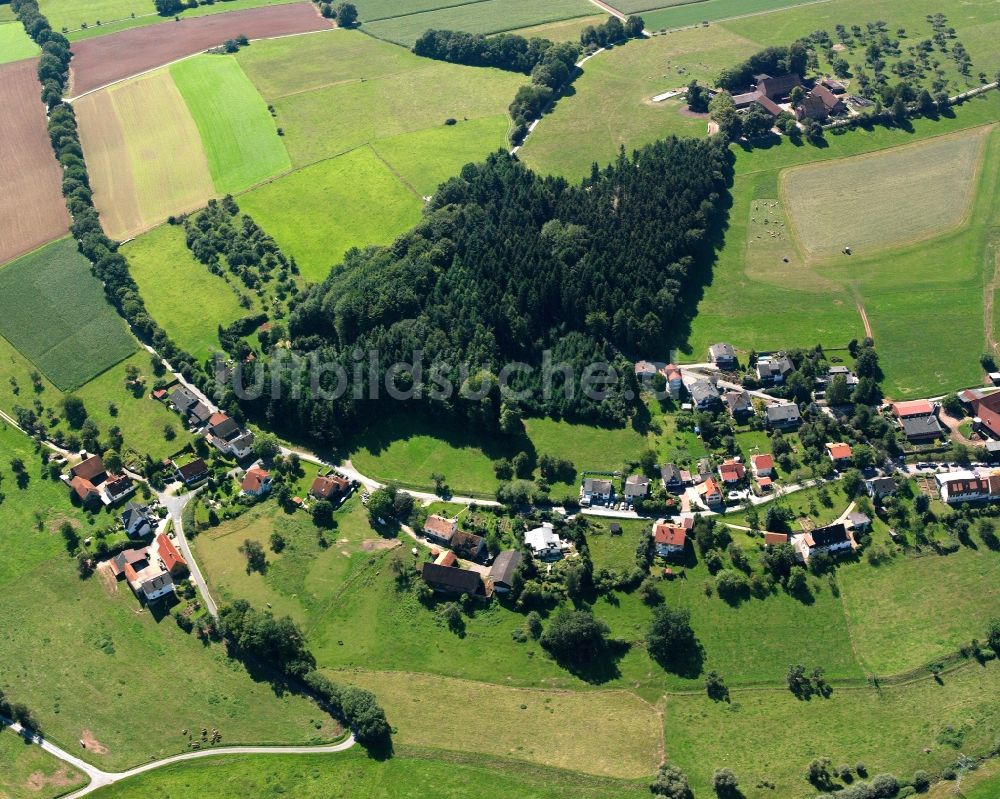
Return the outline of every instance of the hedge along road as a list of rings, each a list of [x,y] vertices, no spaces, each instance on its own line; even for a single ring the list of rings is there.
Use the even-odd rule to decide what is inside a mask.
[[[41,737],[25,731],[19,723],[8,724],[10,729],[29,742],[39,745],[45,751],[83,773],[90,779],[89,785],[67,795],[62,799],[78,799],[104,787],[175,763],[216,756],[258,754],[263,755],[332,754],[342,752],[355,745],[354,734],[349,734],[344,740],[336,744],[314,746],[264,747],[224,747],[195,751],[144,764],[123,772],[105,772],[73,755]]]
[[[272,38],[332,29],[332,23],[320,15],[317,6],[311,2],[294,2],[286,4],[240,10],[202,17],[185,19],[176,22],[137,28],[73,43],[69,93],[73,99],[119,81],[198,53],[241,35],[254,39]]]

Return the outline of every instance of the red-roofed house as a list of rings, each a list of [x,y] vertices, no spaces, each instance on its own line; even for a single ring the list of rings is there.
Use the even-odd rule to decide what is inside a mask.
[[[669,524],[663,518],[654,523],[653,534],[656,554],[661,557],[670,557],[674,555],[683,553],[687,540],[686,530],[682,527]]]
[[[455,534],[457,527],[455,520],[451,520],[437,515],[429,515],[423,526],[423,532],[426,537],[431,540],[446,546],[450,546],[452,539]]]
[[[315,478],[310,489],[310,495],[317,499],[334,499],[347,494],[350,487],[350,483],[347,479],[335,474],[327,476],[320,475]]]
[[[660,370],[667,382],[668,391],[673,399],[679,398],[683,389],[683,380],[680,368],[674,364],[668,364]]]
[[[99,507],[102,503],[100,491],[96,488],[90,480],[81,476],[75,476],[70,481],[70,485],[75,494],[83,506],[90,508]]]
[[[848,465],[852,457],[852,449],[847,443],[826,443],[826,449],[831,460],[837,467]]]
[[[709,478],[697,487],[697,491],[705,505],[709,507],[718,506],[723,503],[723,495],[721,490],[712,478]]]
[[[919,400],[899,402],[892,403],[892,409],[895,416],[899,419],[931,415],[934,414],[935,409],[933,404],[929,400]]]
[[[774,466],[774,460],[772,454],[751,455],[751,466],[753,473],[758,479],[762,478],[769,478],[773,476]]]
[[[745,478],[746,474],[746,470],[742,463],[730,460],[727,460],[721,465],[719,470],[723,482],[729,485],[737,484]]]
[[[764,540],[765,546],[774,546],[787,543],[788,541],[788,535],[783,533],[769,532],[764,532]]]
[[[247,471],[242,481],[241,485],[242,493],[251,496],[260,497],[269,492],[272,484],[272,478],[268,472],[254,465]]]
[[[167,535],[162,533],[157,536],[155,543],[157,554],[165,570],[175,577],[183,575],[188,572],[188,566],[185,559],[181,555],[174,544]]]

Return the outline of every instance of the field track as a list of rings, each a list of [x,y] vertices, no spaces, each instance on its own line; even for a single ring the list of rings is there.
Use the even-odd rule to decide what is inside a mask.
[[[36,59],[0,65],[0,150],[0,264],[26,253],[64,234],[68,230],[69,219],[61,194],[61,172],[47,137],[45,110],[39,98],[40,89],[36,75]]]
[[[74,43],[70,92],[72,96],[78,96],[114,82],[200,52],[241,34],[251,39],[280,36],[328,29],[332,27],[330,22],[320,16],[315,5],[309,1],[247,9],[123,31]]]

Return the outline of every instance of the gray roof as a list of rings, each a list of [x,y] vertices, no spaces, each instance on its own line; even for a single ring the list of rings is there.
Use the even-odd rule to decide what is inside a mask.
[[[936,436],[941,434],[942,430],[940,425],[936,417],[932,415],[925,415],[901,419],[900,422],[906,436],[909,437],[915,437]]]
[[[767,419],[772,422],[778,422],[795,421],[800,418],[800,413],[796,404],[786,404],[782,405],[769,405],[766,410]]]
[[[212,435],[228,441],[237,437],[241,434],[241,430],[237,422],[228,416],[225,420],[216,425],[211,428]]]
[[[519,551],[513,550],[506,550],[499,553],[496,557],[490,571],[490,576],[495,584],[511,585],[514,573],[522,560],[522,555]]]
[[[211,411],[205,404],[198,402],[188,410],[189,415],[201,422],[207,422],[213,413]]]
[[[691,384],[689,391],[693,400],[696,404],[701,405],[711,402],[719,402],[719,396],[715,387],[709,381],[703,380],[698,380]]]
[[[873,492],[879,494],[887,494],[895,492],[896,488],[896,484],[892,477],[882,476],[868,481],[868,485]]]
[[[710,356],[714,359],[735,359],[736,356],[734,348],[729,343],[719,343],[710,346],[709,350]]]
[[[198,402],[197,397],[189,390],[182,385],[172,391],[170,395],[170,401],[179,411],[186,412]]]
[[[593,493],[611,493],[613,489],[613,485],[610,480],[604,479],[586,478],[583,483],[584,490]]]
[[[724,396],[724,400],[731,412],[735,413],[752,411],[752,406],[749,394],[745,391],[727,391]]]
[[[682,481],[680,469],[676,465],[667,463],[661,466],[661,478],[665,483],[680,482]]]
[[[458,593],[467,593],[471,595],[482,594],[482,581],[479,574],[475,572],[453,567],[447,567],[425,561],[422,567],[421,577],[429,584],[437,588]]]
[[[859,512],[854,512],[848,515],[848,519],[854,527],[859,527],[866,526],[871,524],[871,519],[866,514]]]

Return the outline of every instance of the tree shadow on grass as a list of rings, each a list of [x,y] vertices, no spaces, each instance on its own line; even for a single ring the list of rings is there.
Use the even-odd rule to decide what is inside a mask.
[[[630,646],[627,642],[613,639],[607,641],[603,649],[593,658],[586,662],[582,663],[566,660],[556,659],[557,664],[588,684],[599,685],[621,678],[619,663],[629,650]]]

